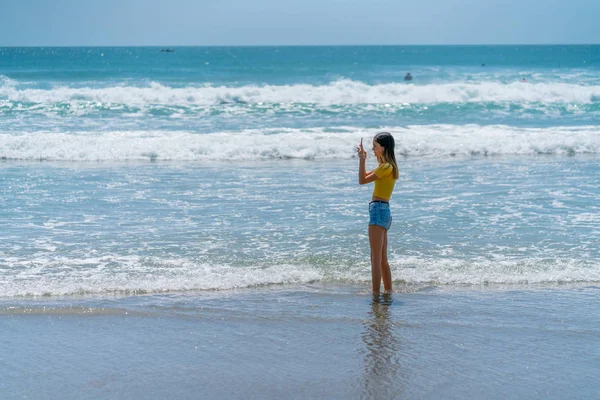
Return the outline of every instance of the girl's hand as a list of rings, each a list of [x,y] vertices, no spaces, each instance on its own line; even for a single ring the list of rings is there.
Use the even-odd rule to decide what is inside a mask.
[[[358,147],[357,146],[357,151],[359,159],[364,160],[366,159],[367,155],[366,151],[364,150],[363,145],[362,139],[361,137],[361,141]]]

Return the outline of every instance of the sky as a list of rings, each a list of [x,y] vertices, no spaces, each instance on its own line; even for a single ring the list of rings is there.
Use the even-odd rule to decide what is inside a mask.
[[[360,45],[555,44],[600,44],[600,0],[294,0],[8,0],[0,0],[0,46],[133,46],[250,45]]]

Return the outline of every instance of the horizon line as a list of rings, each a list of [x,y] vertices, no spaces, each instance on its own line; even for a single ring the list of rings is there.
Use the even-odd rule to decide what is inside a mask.
[[[600,43],[509,43],[505,44],[483,43],[481,44],[205,44],[185,45],[181,44],[175,45],[158,44],[146,45],[124,44],[116,45],[76,45],[72,44],[68,45],[4,45],[0,44],[0,48],[13,48],[42,47],[65,48],[89,47],[164,47],[182,48],[184,47],[426,47],[448,47],[457,46],[455,47],[502,46],[598,46]]]

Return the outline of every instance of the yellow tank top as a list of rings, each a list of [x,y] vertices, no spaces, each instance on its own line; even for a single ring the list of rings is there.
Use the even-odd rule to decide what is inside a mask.
[[[374,181],[374,185],[373,196],[381,198],[388,200],[390,199],[395,185],[396,179],[394,178],[392,165],[388,163],[382,163],[376,168],[372,171],[377,175],[378,179]]]

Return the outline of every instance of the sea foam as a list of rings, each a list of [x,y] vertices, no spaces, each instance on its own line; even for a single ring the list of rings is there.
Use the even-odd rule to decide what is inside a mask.
[[[87,295],[124,295],[156,293],[225,290],[287,284],[331,283],[342,282],[367,285],[370,281],[370,266],[365,262],[358,262],[354,268],[335,267],[313,264],[280,264],[273,266],[250,265],[243,267],[202,263],[186,258],[165,259],[154,257],[124,256],[105,256],[77,259],[63,257],[20,260],[16,259],[0,259],[0,265],[7,265],[14,274],[10,279],[0,280],[0,297]],[[600,282],[600,266],[599,262],[574,259],[547,259],[527,258],[519,260],[473,260],[444,258],[402,257],[390,260],[395,281],[411,285],[523,285],[542,284],[587,283]],[[113,273],[116,267],[120,273]]]
[[[89,102],[107,104],[119,104],[132,107],[142,107],[148,105],[167,104],[172,106],[209,105],[228,103],[257,104],[264,103],[299,103],[324,105],[343,104],[400,104],[404,103],[421,104],[478,102],[549,103],[563,103],[586,104],[600,101],[600,86],[585,86],[569,83],[520,83],[483,82],[473,83],[462,82],[446,83],[435,83],[420,85],[399,83],[369,84],[358,81],[344,79],[321,85],[300,84],[277,85],[215,86],[209,84],[176,88],[153,82],[146,86],[76,87],[61,86],[47,89],[19,88],[14,81],[7,78],[0,81],[0,99],[23,103],[51,104],[62,103],[72,104]]]
[[[208,161],[302,159],[349,159],[355,157],[355,147],[362,138],[368,141],[379,131],[390,131],[396,139],[396,154],[411,157],[433,157],[553,154],[557,155],[600,154],[600,133],[596,126],[535,128],[524,128],[501,125],[482,126],[478,125],[424,125],[373,129],[343,127],[333,130],[324,128],[304,129],[273,129],[231,131],[202,134],[179,131],[120,131],[73,133],[38,132],[24,133],[0,133],[0,158],[10,160],[86,161]]]

